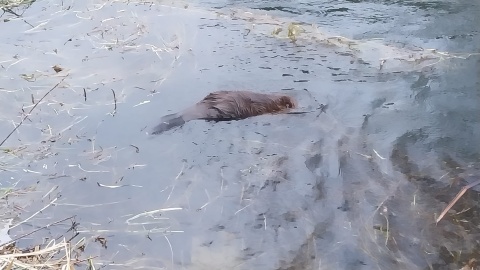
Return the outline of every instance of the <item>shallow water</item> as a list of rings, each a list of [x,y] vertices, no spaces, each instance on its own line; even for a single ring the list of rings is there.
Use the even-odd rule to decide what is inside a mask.
[[[0,139],[7,135],[20,117],[54,85],[67,75],[64,81],[46,97],[1,149],[8,149],[0,159],[3,178],[23,186],[35,186],[37,191],[21,204],[30,211],[21,213],[17,221],[56,201],[28,222],[9,232],[15,236],[75,214],[78,233],[88,239],[85,252],[108,269],[178,269],[459,269],[478,256],[478,187],[469,191],[437,225],[435,219],[462,187],[478,179],[479,159],[479,34],[480,7],[477,3],[408,1],[403,2],[359,1],[311,2],[221,1],[130,3],[103,1],[70,2],[38,1],[26,10],[21,19],[4,13],[11,21],[3,22],[4,43],[0,44],[0,88],[1,94]],[[180,128],[153,137],[146,134],[163,115],[184,109],[213,91],[243,89],[294,95],[303,111],[315,112],[298,115],[267,115],[239,121],[214,123],[192,121]],[[36,243],[42,237],[72,236],[67,223],[24,240],[23,244]],[[287,34],[291,22],[297,22],[303,30],[293,43]],[[107,238],[107,249],[94,240],[98,236]],[[329,105],[324,113],[316,109],[322,104]],[[54,64],[65,69],[56,74]]]

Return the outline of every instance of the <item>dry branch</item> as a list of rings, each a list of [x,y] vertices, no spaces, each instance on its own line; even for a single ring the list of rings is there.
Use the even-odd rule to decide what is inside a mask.
[[[458,194],[455,197],[447,206],[442,212],[438,218],[436,219],[436,223],[438,223],[453,206],[463,195],[467,190],[479,184],[480,184],[480,180],[478,180],[462,188]]]
[[[33,110],[37,107],[39,103],[43,101],[44,98],[48,95],[55,89],[65,80],[68,75],[66,76],[46,93],[45,94],[42,98],[40,98],[30,110],[27,114],[26,113],[20,122],[6,137],[0,144],[1,147],[8,139],[23,123],[31,114]]]

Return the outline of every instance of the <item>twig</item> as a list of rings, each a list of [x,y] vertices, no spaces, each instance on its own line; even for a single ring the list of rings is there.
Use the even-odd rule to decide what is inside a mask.
[[[18,125],[12,130],[0,144],[1,147],[11,135],[18,129],[29,116],[32,112],[38,105],[38,104],[42,102],[45,97],[50,94],[53,90],[57,88],[59,84],[63,82],[68,76],[67,74],[60,82],[59,82],[53,87],[41,98],[40,98],[30,110],[22,119]]]
[[[171,254],[171,261],[173,267],[174,264],[174,254],[172,246],[167,236],[165,234],[164,236],[168,243],[170,248]]]
[[[14,12],[11,8],[5,7],[1,9],[5,12],[7,12],[16,16],[19,18],[22,16]]]
[[[24,19],[23,20],[24,22],[29,25],[33,28],[34,26],[28,22]]]
[[[75,262],[77,264],[78,264],[82,262],[83,262],[87,261],[92,260],[91,264],[92,263],[93,266],[93,261],[92,259],[98,258],[100,256],[94,256],[92,257],[91,257],[84,259],[79,260],[78,258]],[[92,268],[90,269],[95,269],[93,268]]]
[[[92,270],[96,270],[92,259],[94,258],[88,258],[89,268],[87,269]]]
[[[478,180],[468,185],[463,187],[460,191],[455,197],[442,212],[438,218],[436,219],[436,223],[438,223],[453,206],[463,195],[467,190],[475,186],[476,185],[480,184],[480,180]]]
[[[183,160],[183,162],[182,167],[180,171],[175,178],[173,182],[172,188],[166,200],[167,203],[170,198],[175,188],[176,184],[176,182],[179,178],[181,176],[184,174],[184,170],[186,166],[186,160]]]
[[[11,227],[10,226],[10,230],[28,221],[39,213],[43,211],[55,202],[58,198],[56,198],[53,200],[47,205],[38,211],[36,212],[28,218],[24,220],[23,221],[16,224]]]
[[[67,243],[71,242],[72,240],[80,234],[79,232],[75,232],[75,233],[68,241],[67,239]]]
[[[75,215],[58,221],[53,223],[51,223],[27,233],[15,238],[8,242],[1,244],[0,247],[1,249],[3,246],[7,246],[17,241],[18,240],[30,235],[36,232],[49,227],[53,225],[55,225],[69,219],[71,219],[75,217]]]
[[[284,113],[287,114],[291,114],[296,115],[312,113],[318,112],[319,109],[320,111],[320,115],[323,111],[323,113],[326,113],[326,109],[328,108],[328,105],[320,104],[320,105],[316,110],[310,111],[304,111],[290,112]]]
[[[117,104],[116,95],[113,89],[111,89],[112,93],[113,93],[114,101],[114,110],[112,114],[113,115],[115,115],[117,108]]]
[[[313,113],[317,111],[300,111],[298,112],[288,112],[284,114],[288,114],[297,115],[302,114]]]

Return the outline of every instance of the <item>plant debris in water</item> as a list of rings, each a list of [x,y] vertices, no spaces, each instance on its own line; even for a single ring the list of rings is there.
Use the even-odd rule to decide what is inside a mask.
[[[16,17],[21,17],[22,13],[15,10],[16,8],[20,8],[20,7],[24,8],[24,10],[28,8],[31,4],[32,4],[37,0],[0,0],[0,8],[5,12],[3,13],[8,13],[13,15]],[[4,18],[4,22],[8,22],[9,20]]]
[[[95,101],[108,115],[115,115],[120,121],[123,120],[121,110],[129,106],[121,106],[126,103],[125,99],[131,99],[131,92],[128,89],[139,89],[156,95],[161,85],[169,77],[170,71],[177,67],[177,59],[185,60],[181,52],[197,52],[194,43],[191,49],[188,40],[181,40],[181,35],[174,35],[176,37],[169,43],[167,38],[164,39],[161,42],[152,37],[161,36],[165,34],[157,33],[155,35],[149,35],[149,18],[155,18],[159,13],[155,12],[154,17],[142,13],[142,17],[135,17],[134,5],[125,6],[121,13],[117,6],[114,7],[118,14],[110,15],[109,4],[111,1],[93,1],[101,4],[96,6],[97,9],[76,13],[78,20],[84,20],[88,30],[92,30],[92,32],[86,33],[82,27],[73,28],[83,24],[76,21],[71,25],[76,34],[82,35],[95,45],[96,53],[100,58],[97,59],[108,59],[109,63],[120,50],[124,58],[128,60],[130,50],[134,52],[135,57],[140,57],[144,55],[143,51],[156,54],[161,59],[169,59],[170,54],[178,54],[171,57],[171,64],[165,65],[165,70],[157,69],[163,63],[170,63],[164,60],[149,64],[144,64],[149,62],[139,61],[143,65],[155,67],[155,77],[141,77],[145,71],[138,68],[138,65],[132,68],[138,69],[136,81],[144,81],[145,85],[138,86],[128,81],[129,75],[114,71],[114,65],[111,65],[112,70],[107,70],[107,75],[98,72],[95,61],[97,61],[92,55],[82,56],[76,60],[92,64],[88,68],[76,69],[77,72],[68,84],[66,83],[58,87],[61,89],[54,90],[55,87],[48,91],[49,87],[45,87],[45,85],[53,85],[58,82],[59,77],[63,77],[64,67],[58,65],[53,66],[55,62],[48,62],[47,69],[48,72],[42,73],[45,70],[45,66],[29,65],[27,61],[20,64],[21,70],[7,74],[9,78],[17,79],[13,82],[23,88],[16,97],[18,97],[22,104],[16,107],[23,108],[4,118],[10,119],[13,125],[5,124],[6,132],[19,133],[22,140],[25,133],[29,133],[26,131],[30,127],[41,130],[43,137],[38,140],[39,149],[34,149],[38,144],[18,140],[14,135],[8,142],[15,141],[6,148],[1,149],[5,155],[0,163],[0,171],[11,171],[13,168],[18,169],[10,160],[3,162],[4,157],[20,158],[24,160],[28,159],[38,164],[40,159],[45,159],[60,152],[59,158],[51,158],[44,164],[50,166],[45,174],[38,165],[30,167],[22,166],[20,170],[31,175],[39,175],[33,179],[44,182],[44,179],[67,182],[57,178],[71,177],[73,181],[64,185],[77,185],[77,182],[84,186],[94,183],[96,187],[113,190],[127,187],[143,187],[129,183],[124,184],[118,184],[125,177],[118,171],[123,164],[121,159],[115,159],[115,156],[121,150],[116,150],[117,145],[108,145],[108,147],[102,148],[94,137],[89,137],[92,129],[89,129],[88,125],[81,128],[71,127],[83,121],[88,115],[90,123],[92,123],[90,119],[96,119],[93,122],[96,123],[97,115],[94,113],[96,109],[93,105]],[[425,229],[427,225],[436,225],[434,215],[436,211],[440,212],[444,205],[437,203],[439,199],[433,197],[440,190],[428,186],[428,190],[421,185],[426,182],[426,177],[413,176],[410,172],[414,169],[402,170],[408,156],[407,152],[400,154],[396,165],[419,191],[412,198],[411,205],[409,201],[407,207],[401,204],[405,202],[406,194],[411,195],[411,193],[401,193],[401,188],[393,188],[391,195],[389,190],[382,188],[372,189],[371,201],[367,201],[369,207],[372,205],[379,205],[377,210],[373,214],[376,219],[374,222],[367,221],[361,225],[354,221],[350,223],[354,229],[361,227],[367,228],[366,233],[363,233],[367,238],[363,238],[365,241],[365,252],[372,252],[373,257],[381,262],[383,258],[395,260],[396,258],[399,264],[411,259],[407,254],[409,250],[430,252],[442,251],[438,257],[447,262],[454,260],[458,265],[468,263],[465,267],[474,268],[477,262],[469,256],[473,256],[478,253],[478,249],[467,249],[470,244],[457,243],[453,241],[459,239],[465,243],[469,232],[478,232],[478,207],[471,207],[468,203],[474,202],[469,193],[472,191],[465,192],[476,183],[472,181],[470,185],[465,184],[465,188],[462,190],[437,219],[437,222],[444,218],[441,222],[431,230]],[[453,59],[465,59],[475,54],[474,53],[454,54],[431,49],[422,49],[421,51],[411,51],[402,47],[388,46],[385,43],[372,40],[356,40],[340,36],[331,36],[323,33],[317,26],[300,22],[291,22],[290,20],[276,19],[270,16],[261,17],[254,13],[238,12],[229,16],[229,12],[225,12],[225,15],[221,15],[226,17],[236,17],[237,21],[254,22],[256,26],[244,34],[245,40],[249,40],[253,36],[260,37],[258,42],[260,46],[262,37],[261,34],[263,31],[264,37],[271,37],[272,35],[281,42],[278,44],[292,46],[293,48],[300,48],[305,45],[309,49],[308,46],[311,45],[314,47],[318,45],[329,45],[311,51],[312,53],[321,53],[321,55],[309,55],[310,58],[304,58],[301,50],[296,50],[286,46],[286,52],[291,53],[299,62],[312,61],[312,63],[324,60],[323,65],[330,65],[323,69],[313,67],[313,65],[305,65],[300,76],[292,70],[287,71],[278,74],[285,74],[284,79],[290,80],[300,87],[314,83],[309,74],[315,74],[316,71],[329,72],[326,68],[336,71],[332,76],[343,78],[348,74],[343,73],[345,67],[335,61],[337,58],[331,57],[332,51],[343,57],[351,57],[350,64],[358,63],[358,73],[363,73],[368,67],[375,74],[379,71],[386,74],[391,71],[401,71],[406,77],[409,71],[427,67],[434,67],[443,61]],[[332,112],[326,110],[327,106],[321,104],[316,111],[296,112],[291,114],[305,114],[306,115],[316,112],[313,117],[326,116],[315,123],[316,124],[331,118],[335,125],[332,125],[331,136],[322,136],[319,132],[316,138],[322,137],[320,141],[314,143],[314,147],[305,151],[314,153],[311,158],[298,160],[295,151],[304,151],[296,148],[284,156],[288,158],[272,162],[279,165],[271,166],[268,162],[248,168],[242,177],[242,183],[249,182],[248,189],[242,190],[242,203],[248,201],[248,203],[232,215],[239,216],[251,216],[252,212],[248,213],[250,202],[255,202],[259,206],[268,205],[272,201],[262,202],[262,196],[257,196],[260,192],[270,192],[269,189],[280,190],[287,185],[287,182],[293,182],[293,181],[284,181],[293,175],[296,176],[294,171],[286,172],[287,165],[290,162],[301,166],[295,169],[303,169],[303,161],[309,171],[310,170],[315,182],[313,191],[319,190],[311,196],[315,199],[310,206],[316,206],[315,204],[318,201],[329,202],[323,198],[331,193],[322,190],[334,190],[325,179],[329,177],[324,177],[323,170],[332,168],[327,166],[319,167],[323,157],[330,158],[334,161],[337,153],[322,145],[332,145],[331,148],[335,150],[338,132],[343,128],[341,121],[336,122],[333,116],[340,111],[333,101]],[[34,245],[33,247],[26,249],[19,248],[23,244],[18,237],[12,241],[14,242],[5,244],[0,253],[0,269],[72,269],[77,264],[88,264],[89,269],[95,269],[91,257],[84,260],[79,258],[83,253],[87,245],[84,239],[75,244],[71,242],[73,238],[64,238],[61,242],[52,241],[43,245]],[[140,229],[133,229],[130,232],[138,236],[140,231],[151,241],[155,240],[154,233],[163,234],[170,229],[169,217],[162,212],[174,210],[185,213],[188,211],[180,208],[158,208],[159,205],[150,211],[143,211],[137,208],[135,209],[140,214],[125,216],[129,217],[125,222],[129,226],[128,229],[138,226]],[[313,252],[319,252],[314,247],[323,248],[326,245],[322,243],[322,231],[330,230],[330,233],[335,233],[327,227],[320,226],[323,216],[311,215],[307,210],[303,213],[296,208],[291,212],[298,211],[299,215],[292,214],[287,215],[290,224],[296,220],[312,220],[319,223],[316,225],[315,232],[312,232],[311,240],[313,243],[311,247],[307,239],[302,245],[313,251],[312,256],[305,259],[302,257],[305,253],[302,247],[299,250],[299,261],[302,261],[301,267],[300,264],[291,266],[290,269],[306,269],[309,258],[312,258],[312,266],[316,261],[323,260],[320,254],[313,254]],[[374,168],[377,172],[382,171],[373,166],[385,162],[395,161],[395,157],[388,158],[385,151],[371,148],[369,151],[368,146],[368,137],[363,148],[367,152],[356,153],[367,160],[364,165],[358,171],[360,174],[355,174],[353,178],[355,182],[360,180],[365,168],[372,168],[372,176],[364,181],[375,188],[376,181],[382,178],[373,174]],[[168,203],[176,206],[177,203],[182,203],[183,198],[176,198],[177,192],[185,196],[187,202],[189,196],[197,196],[197,188],[193,188],[183,193],[182,184],[187,181],[176,181],[185,174],[188,176],[189,170],[195,171],[185,164],[169,186],[165,184],[165,190],[169,197],[165,196]],[[282,229],[277,231],[288,231],[276,218],[279,209],[287,211],[289,206],[296,202],[293,200],[288,205],[268,208],[275,209],[259,214],[260,225],[256,227],[262,229],[262,236],[268,237],[271,232],[272,223],[277,229]],[[75,238],[78,234],[83,232],[92,233],[90,241],[96,243],[104,251],[108,244],[108,251],[115,251],[120,245],[118,245],[118,238],[115,241],[110,240],[110,235],[99,235],[98,231],[113,231],[110,224],[94,232],[87,232],[87,229],[82,228],[84,231],[76,230],[77,224],[74,222],[71,227]],[[339,164],[338,176],[344,179],[344,187],[352,187],[348,182],[348,174],[350,168],[351,172],[355,172],[357,163],[349,163],[350,161],[356,162],[349,153],[355,144],[348,145],[347,143],[338,150],[345,151],[345,156],[341,156],[338,161]],[[53,52],[76,59],[69,46],[79,46],[79,49],[82,49],[81,44],[77,39],[65,36],[63,30],[51,23],[47,28],[59,36],[64,36],[64,48],[56,47]],[[211,206],[215,207],[215,203],[223,204],[225,197],[223,193],[224,183],[223,170],[227,171],[229,166],[223,166],[218,169],[222,173],[220,191],[219,195],[212,197],[210,187],[205,187],[208,199],[197,211],[202,211]],[[340,206],[335,205],[333,211],[336,211],[335,208],[345,212],[352,211],[359,205],[361,211],[371,208],[362,208],[365,196],[353,197],[361,193],[361,190],[352,192],[352,200],[342,200]],[[74,211],[86,221],[89,214],[100,212],[100,203],[88,201],[89,205],[75,205],[76,209],[67,208],[63,211]],[[263,142],[266,145],[255,149],[259,155],[262,152],[266,161],[280,152],[278,149],[290,147],[287,144],[283,145],[281,142],[272,144]],[[21,9],[21,5],[28,5],[34,1],[0,1],[1,7],[5,12],[20,17],[22,14],[13,9]],[[420,228],[426,234],[433,230],[434,238],[429,235],[422,238],[422,236],[414,235],[417,230],[411,230],[412,235],[406,234],[401,231],[406,228],[401,222],[413,218],[413,223],[419,224],[417,227],[407,227],[409,228]],[[79,141],[92,146],[85,150],[87,158],[73,159],[78,152],[74,152],[75,142]],[[140,143],[138,146],[131,145],[127,146],[128,150],[122,149],[122,151],[141,153],[143,159],[147,157],[148,149]],[[230,213],[226,209],[220,218],[226,223],[221,225],[215,224],[222,232],[231,233],[227,218]],[[446,205],[454,196],[458,190],[441,190],[445,200],[440,201]],[[53,162],[66,160],[65,153],[68,153],[71,163],[59,164],[57,168],[64,165],[65,170],[51,170]],[[215,178],[210,169],[198,174],[198,180],[207,175],[209,181],[202,181],[202,185],[210,182],[216,182],[209,178]],[[93,174],[105,173],[103,175],[111,175],[113,171],[119,172],[115,179],[121,179],[113,184],[108,177],[95,177]],[[32,235],[35,242],[43,238],[38,236],[46,227],[40,227],[40,231],[30,231],[20,237],[20,239],[27,235]],[[285,56],[281,51],[272,56],[272,63],[278,64],[278,66],[289,64],[284,62],[273,62]],[[54,200],[49,204],[64,204],[64,207],[71,202],[68,194],[62,194],[62,203],[59,203]],[[17,192],[15,188],[2,189],[0,195],[4,198]],[[422,208],[422,202],[419,200],[432,201],[436,203],[437,208],[428,207]],[[73,119],[75,120],[66,124],[68,126],[60,126],[62,123],[61,117],[71,113],[72,118],[67,117],[68,120]],[[173,249],[166,235],[165,238],[171,251],[173,265],[173,254],[178,252],[175,245]],[[296,227],[289,232],[306,231],[312,226]],[[19,63],[17,58],[9,57],[5,63],[11,62],[10,67]],[[134,101],[137,105],[127,104],[134,107],[151,101],[144,101],[146,97]],[[31,28],[40,33],[43,31],[43,22]],[[381,201],[381,204],[377,204],[375,196],[387,195],[385,201]],[[251,250],[255,248],[248,242],[249,239],[245,237],[245,250]],[[131,165],[129,160],[127,161],[130,171],[141,166],[135,162]],[[385,52],[381,59],[378,53],[362,54],[362,52],[368,52],[371,49],[376,52]],[[255,189],[256,183],[265,180],[264,184],[257,192]],[[263,257],[270,257],[276,261],[275,253],[264,253]],[[249,144],[260,144],[256,141],[242,138],[242,142],[247,141]],[[262,178],[265,172],[271,168],[273,173],[269,172],[267,174],[273,174],[267,178]],[[12,84],[11,89],[6,89],[5,92],[15,92],[17,86]],[[82,208],[96,209],[86,214],[82,210],[76,210]],[[262,68],[275,70],[275,66],[266,67],[267,63],[262,63]],[[410,243],[420,243],[416,246],[428,247],[430,250],[417,248]],[[46,78],[45,74],[55,78],[47,82],[42,82]],[[122,263],[124,258],[115,258],[117,266]],[[371,116],[368,111],[365,111],[365,121],[367,126],[368,117]],[[119,213],[110,214],[117,220],[111,222],[117,222],[122,219],[119,216],[113,216]],[[126,233],[126,228],[119,228],[118,235]],[[212,238],[216,245],[221,245],[221,239]],[[185,30],[185,37],[189,36],[190,32],[187,24]],[[284,194],[295,194],[296,189],[287,189],[289,191]],[[309,193],[303,193],[301,199],[309,199]],[[354,232],[355,240],[362,236],[362,233]],[[319,131],[320,129],[305,127],[305,130],[311,131]],[[380,107],[383,103],[385,109],[387,105],[393,105],[394,103],[386,103],[383,101],[379,104]],[[404,211],[415,209],[416,212],[410,215]],[[295,90],[291,85],[285,85],[286,90]],[[240,151],[249,150],[247,146],[240,146]],[[340,242],[343,240],[342,237],[334,238],[335,236],[330,238]],[[47,7],[47,16],[55,16]],[[215,27],[222,26],[222,22],[220,18]],[[452,207],[457,213],[451,214],[448,211]],[[28,219],[22,218],[28,227],[30,217]],[[255,53],[251,53],[252,65],[255,58]],[[181,224],[194,223],[194,222],[184,222],[185,220],[179,220]],[[263,135],[261,132],[253,132],[266,138],[268,135]],[[111,158],[114,165],[105,164]],[[443,228],[453,228],[446,234]],[[390,254],[389,251],[398,250],[398,254]],[[102,131],[95,135],[99,135],[99,138],[105,135]],[[253,231],[248,229],[240,233],[251,233]],[[241,61],[232,60],[237,65],[241,65]],[[208,78],[208,69],[205,68],[205,77]],[[202,42],[202,35],[198,35],[199,43]],[[192,142],[196,146],[191,148],[195,151],[198,142]],[[19,207],[26,212],[26,206],[23,205]],[[428,217],[431,222],[422,223],[427,219],[423,217]],[[185,157],[195,157],[188,152]],[[71,172],[75,169],[81,173],[75,174]],[[352,217],[362,212],[352,212]],[[165,255],[155,254],[165,260]],[[406,164],[405,167],[416,167],[411,164]],[[261,47],[256,52],[260,52],[266,49]],[[41,95],[49,96],[42,101]],[[226,165],[233,160],[225,159]],[[100,13],[102,8],[107,10],[105,13]],[[191,181],[192,187],[195,187],[196,182]],[[81,194],[74,194],[75,199],[82,200],[76,196]],[[133,177],[139,176],[138,174],[133,175],[133,172],[129,175]],[[223,144],[219,142],[218,146],[220,150]],[[260,168],[257,175],[254,168]],[[420,175],[420,170],[415,172],[415,175]],[[127,18],[133,21],[120,21]],[[56,215],[63,212],[57,209]],[[208,239],[207,243],[211,244],[212,239]],[[228,65],[228,59],[222,65]],[[216,71],[210,67],[210,73]],[[82,72],[91,72],[94,76]],[[145,181],[145,187],[148,189],[148,183]],[[202,233],[206,227],[200,227]],[[188,13],[195,8],[188,8]],[[371,78],[377,79],[376,75],[372,75]],[[339,147],[343,140],[338,140]],[[267,155],[265,153],[272,150],[272,153]],[[121,3],[115,1],[115,5],[120,5]],[[88,52],[92,51],[90,46],[88,46]],[[352,166],[346,169],[345,164]],[[372,111],[372,119],[376,118]],[[234,168],[236,172],[239,169],[238,166]],[[122,71],[126,69],[123,67],[118,70]],[[31,92],[24,91],[24,89],[32,90]],[[332,93],[335,100],[338,97]],[[335,144],[330,144],[334,138]],[[128,181],[129,176],[126,176],[125,181]],[[294,245],[285,248],[295,248]],[[210,33],[198,32],[205,35]],[[328,92],[328,88],[321,92]],[[135,92],[135,96],[139,96],[138,92]],[[128,155],[121,155],[128,159]],[[353,245],[351,247],[353,249],[358,247]],[[108,77],[114,74],[115,78]],[[45,107],[53,110],[44,110]],[[276,197],[267,197],[269,200]],[[133,252],[124,255],[130,256]],[[53,48],[48,48],[49,53]],[[152,89],[147,89],[152,84]],[[221,158],[221,153],[216,158]],[[171,157],[172,160],[179,156]],[[49,198],[46,193],[44,198]],[[20,45],[26,45],[19,41]],[[66,149],[72,145],[72,149]],[[372,239],[366,239],[372,235]],[[295,252],[295,250],[289,250],[289,252]],[[222,38],[218,39],[221,44]],[[398,180],[404,184],[405,181]],[[196,202],[191,201],[194,206]],[[271,193],[270,196],[278,193]],[[116,201],[109,203],[116,204]],[[192,254],[195,247],[192,247]],[[337,256],[330,256],[335,259]],[[188,63],[186,59],[184,65]],[[350,76],[350,78],[355,78],[355,76]],[[116,128],[111,128],[111,130],[116,130]],[[344,133],[351,134],[350,131]],[[112,144],[117,142],[112,140]],[[21,145],[16,145],[20,141]],[[229,194],[234,197],[234,193]],[[267,250],[261,252],[271,252]],[[196,27],[192,28],[198,31]],[[17,75],[23,73],[20,77]],[[20,134],[22,132],[26,131],[24,134]],[[252,160],[252,163],[258,160]],[[215,163],[212,163],[214,169]],[[417,216],[420,213],[422,217]],[[305,218],[299,216],[305,215]],[[245,79],[240,77],[239,80]],[[145,162],[150,164],[151,161]],[[78,78],[82,78],[81,82]],[[282,244],[279,240],[278,244]],[[251,253],[253,257],[255,253]],[[37,4],[40,5],[40,0]],[[243,25],[240,28],[243,30]],[[39,60],[33,57],[30,58]],[[372,243],[372,246],[367,246]],[[81,1],[75,3],[82,3]],[[88,92],[88,99],[87,99],[87,92]],[[132,9],[132,13],[129,12]],[[137,145],[137,141],[134,142]],[[232,188],[229,191],[232,192]],[[44,208],[40,212],[43,212]]]
[[[75,230],[78,224],[74,220],[73,216],[67,218],[51,223],[21,235],[12,240],[0,244],[0,269],[50,269],[54,270],[61,269],[75,269],[74,265],[84,265],[89,264],[90,269],[94,269],[91,259],[87,260],[80,259],[84,251],[85,239],[83,238],[75,243],[71,241],[80,234]],[[41,231],[46,230],[54,226],[67,222],[71,220],[71,227],[65,232],[71,232],[74,234],[68,240],[62,235],[53,239],[42,245],[36,245],[26,248],[21,248],[17,245],[19,241],[35,234]],[[27,221],[27,219],[8,228],[13,228]],[[6,200],[6,196],[1,197],[2,203]],[[63,239],[59,241],[55,239]],[[31,216],[32,217],[38,212]]]

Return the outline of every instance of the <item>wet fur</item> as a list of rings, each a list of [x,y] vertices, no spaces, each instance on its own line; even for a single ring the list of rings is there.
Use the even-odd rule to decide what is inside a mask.
[[[210,121],[226,121],[243,119],[264,114],[269,114],[284,113],[296,106],[295,102],[291,97],[269,94],[264,94],[247,91],[220,91],[211,93],[198,103],[187,109],[179,113],[167,115],[162,118],[160,124],[153,128],[152,134],[159,134],[175,127],[180,126],[189,121],[200,119]]]

